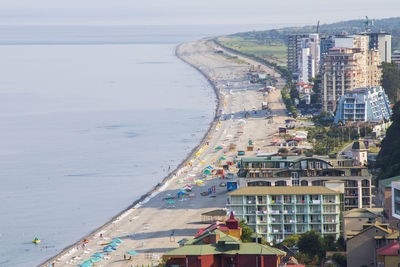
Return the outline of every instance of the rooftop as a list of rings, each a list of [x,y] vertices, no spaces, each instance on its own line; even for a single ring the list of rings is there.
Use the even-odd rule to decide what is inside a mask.
[[[293,186],[272,186],[274,187],[266,186],[255,186],[253,187],[244,187],[228,193],[228,195],[286,195],[293,195],[300,194],[304,195],[307,194],[322,194],[335,195],[340,193],[322,186],[303,186],[299,187]]]
[[[392,177],[390,178],[384,179],[378,182],[383,186],[386,187],[391,187],[391,183],[396,181],[400,181],[400,176],[394,176],[396,177]]]
[[[394,241],[385,246],[378,249],[377,248],[377,253],[378,255],[387,256],[397,256],[400,249],[400,245],[399,241]]]
[[[383,208],[358,208],[347,211],[346,210],[343,214],[344,218],[374,218],[378,217],[383,216]]]

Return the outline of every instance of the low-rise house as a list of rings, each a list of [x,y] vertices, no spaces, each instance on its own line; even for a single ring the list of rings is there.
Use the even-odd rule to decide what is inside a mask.
[[[374,224],[365,224],[360,232],[351,238],[346,241],[346,250],[347,266],[355,267],[368,266],[377,266],[378,259],[377,258],[377,249],[381,248],[394,241],[399,237],[399,232],[389,228],[388,224],[383,224],[379,222],[375,222]]]
[[[305,156],[279,156],[257,157],[245,157],[241,159],[240,169],[238,173],[238,187],[255,186],[326,186],[326,182],[338,180],[344,182],[344,207],[346,211],[355,208],[370,208],[372,203],[371,198],[371,177],[365,164],[367,152],[360,145],[360,149],[352,149],[354,159],[350,159],[342,157],[314,156],[309,157]]]
[[[286,253],[278,249],[257,243],[244,243],[238,238],[227,233],[222,232],[220,227],[209,227],[201,230],[193,239],[188,240],[183,246],[172,250],[164,254],[163,258],[166,262],[166,266],[175,266],[184,267],[188,266],[203,267],[223,267],[227,266],[244,267],[250,266],[273,267],[278,267],[281,259]],[[227,221],[226,226],[231,230],[238,230],[238,221],[231,214],[230,222]],[[230,229],[235,226],[237,229]]]
[[[385,220],[389,223],[391,227],[397,227],[397,223],[398,223],[400,218],[397,218],[393,216],[393,207],[395,207],[395,203],[392,198],[392,182],[400,182],[400,176],[396,176],[390,178],[384,179],[379,181],[378,188],[378,198],[377,203],[379,206],[384,208],[384,216]],[[400,202],[400,196],[399,198],[399,204]]]
[[[344,238],[347,239],[352,237],[360,232],[363,228],[363,224],[369,224],[382,221],[383,215],[383,208],[368,208],[358,209],[358,208],[343,212],[343,226]]]
[[[246,220],[248,225],[257,233],[263,235],[268,242],[274,241],[279,242],[292,235],[304,233],[311,230],[319,232],[322,236],[326,236],[330,235],[338,238],[340,234],[340,223],[341,201],[340,193],[324,187],[319,186],[295,187],[288,187],[276,186],[274,187],[244,187],[229,193],[229,201],[228,206],[231,212],[233,212],[237,218]]]
[[[377,252],[377,266],[379,267],[383,267],[400,266],[400,245],[399,241],[395,241],[390,243],[385,246],[378,249]]]

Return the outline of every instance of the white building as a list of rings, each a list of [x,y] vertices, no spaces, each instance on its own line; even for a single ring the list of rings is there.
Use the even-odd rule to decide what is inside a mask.
[[[318,72],[319,68],[320,60],[320,47],[319,34],[309,34],[308,37],[299,39],[298,61],[297,59],[298,65],[298,82],[302,82],[307,83],[309,79],[315,77]]]
[[[378,123],[386,121],[389,121],[391,112],[389,99],[382,88],[383,87],[378,86],[374,87],[366,87],[354,89],[345,93],[338,101],[335,119],[335,123],[341,122],[345,123],[348,121],[352,121],[371,122]]]
[[[392,182],[391,186],[392,190],[392,216],[400,220],[400,182],[396,181],[398,182]]]

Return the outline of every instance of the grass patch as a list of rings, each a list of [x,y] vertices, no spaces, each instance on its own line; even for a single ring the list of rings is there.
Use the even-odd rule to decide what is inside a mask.
[[[275,42],[263,43],[262,41],[254,39],[245,39],[241,37],[221,37],[217,40],[223,44],[223,45],[242,52],[247,54],[251,54],[264,59],[271,60],[275,62],[280,65],[285,65],[287,56],[287,46],[282,42],[277,41]]]

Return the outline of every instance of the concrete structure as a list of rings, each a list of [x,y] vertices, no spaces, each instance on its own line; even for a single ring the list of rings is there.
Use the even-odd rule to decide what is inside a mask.
[[[278,249],[256,243],[243,243],[236,237],[223,232],[217,227],[212,225],[205,229],[201,229],[194,238],[185,242],[178,248],[172,250],[164,254],[163,258],[166,262],[166,266],[175,266],[184,267],[188,266],[203,267],[218,267],[233,266],[244,267],[249,266],[274,267],[278,267],[280,260],[286,253]],[[238,220],[231,217],[231,225],[227,224],[228,229],[234,227],[238,230]]]
[[[331,48],[324,57],[322,69],[322,84],[323,106],[324,111],[335,111],[336,107],[336,103],[345,92],[357,88],[369,86],[380,86],[381,71],[378,67],[380,63],[379,54],[378,50],[369,50],[369,40],[368,36],[358,35],[353,36],[339,37],[335,38],[335,48]]]
[[[270,157],[246,157],[242,158],[238,175],[238,184],[239,188],[249,186],[328,186],[328,182],[341,183],[343,187],[344,199],[344,207],[346,211],[353,208],[371,208],[371,177],[366,167],[350,159],[340,157],[336,158],[332,158],[325,156],[312,157],[300,156],[272,156]]]
[[[298,82],[302,82],[305,83],[309,82],[309,79],[314,78],[319,71],[320,57],[320,45],[319,34],[310,34],[305,38],[299,39],[300,46],[298,52],[298,79],[297,77]]]
[[[335,123],[341,122],[345,123],[348,121],[356,121],[365,122],[382,123],[390,120],[391,111],[389,99],[380,85],[375,87],[371,87],[359,88],[347,91],[340,98],[337,104],[337,108],[335,116]]]
[[[229,193],[229,202],[228,206],[230,211],[234,212],[236,217],[241,219],[245,219],[247,223],[255,232],[264,236],[267,241],[271,241],[280,242],[294,234],[300,234],[312,230],[319,232],[323,236],[331,235],[338,239],[340,231],[341,193],[321,186],[299,187],[245,187]]]
[[[392,63],[397,64],[397,65],[400,70],[400,50],[397,50],[393,52],[391,60],[392,60]]]
[[[400,242],[398,241],[393,241],[387,245],[378,249],[377,250],[377,266],[380,267],[389,267],[393,266],[397,267],[400,266]]]
[[[377,258],[377,249],[381,248],[394,241],[398,238],[400,232],[389,229],[388,225],[377,222],[373,224],[365,224],[360,232],[351,238],[346,241],[346,248],[347,266],[355,267],[368,266],[377,266],[378,259]]]
[[[359,233],[363,229],[363,225],[368,224],[373,224],[377,222],[381,222],[383,217],[383,208],[368,208],[358,209],[358,208],[343,212],[343,227],[344,239],[348,239]]]
[[[384,208],[384,216],[385,220],[389,223],[391,227],[397,227],[397,223],[399,222],[399,218],[393,217],[393,213],[395,213],[395,209],[393,209],[393,208],[396,203],[395,201],[394,203],[395,198],[392,198],[392,193],[395,189],[392,189],[392,183],[395,182],[400,182],[400,176],[395,176],[397,177],[393,177],[382,180],[379,181],[378,188],[378,192],[377,205]],[[399,204],[400,202],[400,197],[399,199]]]
[[[288,35],[287,40],[288,49],[287,52],[287,62],[288,70],[291,72],[295,79],[297,79],[298,73],[297,73],[299,68],[298,61],[299,49],[300,51],[301,45],[300,41],[303,37],[304,38],[308,36],[305,34],[295,34],[291,35]]]
[[[366,166],[368,162],[368,151],[365,146],[364,142],[360,139],[353,143],[351,151],[352,151],[352,156],[353,162],[357,165],[359,165]]]
[[[391,185],[392,193],[392,217],[398,220],[400,220],[400,181],[392,181]]]
[[[379,57],[381,61],[381,62],[385,62],[390,63],[391,61],[392,54],[391,53],[391,35],[387,33],[383,32],[373,33],[375,32],[369,32],[365,33],[369,38],[369,49],[372,50],[378,50],[379,52]]]

